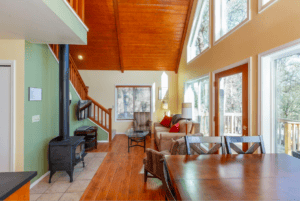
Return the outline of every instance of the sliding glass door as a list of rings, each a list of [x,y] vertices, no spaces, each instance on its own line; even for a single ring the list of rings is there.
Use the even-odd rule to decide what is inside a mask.
[[[209,103],[210,105],[209,96],[209,76],[204,77],[186,82],[185,85],[184,102],[188,102],[192,103],[193,107],[193,121],[201,123],[200,124],[200,132],[207,136],[209,136],[209,131],[210,133],[209,126],[210,122],[209,113]]]
[[[294,55],[286,56],[281,58],[275,59],[273,63],[274,67],[274,72],[273,74],[275,78],[274,86],[275,96],[274,98],[275,108],[275,153],[289,153],[291,149],[294,150],[300,150],[300,141],[299,137],[300,125],[300,54],[292,54]]]

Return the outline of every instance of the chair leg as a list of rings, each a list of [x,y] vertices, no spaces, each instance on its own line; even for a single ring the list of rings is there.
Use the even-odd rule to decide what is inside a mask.
[[[147,173],[148,173],[144,168],[144,182],[147,182]]]

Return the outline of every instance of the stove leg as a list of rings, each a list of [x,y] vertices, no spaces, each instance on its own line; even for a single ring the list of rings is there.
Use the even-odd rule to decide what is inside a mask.
[[[50,183],[51,183],[51,179],[53,175],[54,175],[56,171],[50,171],[49,182]]]
[[[85,166],[84,157],[82,160],[83,165],[83,169]]]
[[[68,174],[70,178],[70,182],[73,182],[73,175],[74,169],[70,170],[72,171],[66,171]]]

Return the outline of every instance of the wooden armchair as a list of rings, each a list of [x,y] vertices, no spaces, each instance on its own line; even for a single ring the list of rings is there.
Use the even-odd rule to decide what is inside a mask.
[[[133,128],[135,131],[140,130],[145,131],[149,131],[149,134],[151,134],[152,124],[151,117],[151,113],[149,112],[134,112]]]

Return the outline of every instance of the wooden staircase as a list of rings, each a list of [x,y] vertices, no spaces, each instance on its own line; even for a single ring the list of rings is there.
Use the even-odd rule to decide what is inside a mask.
[[[89,119],[106,131],[109,135],[109,142],[111,142],[112,138],[112,108],[107,109],[100,104],[89,96],[88,93],[88,88],[85,84],[71,55],[69,55],[70,78],[70,80],[79,95],[82,100],[91,100],[92,102],[92,113],[90,118],[89,116]],[[49,46],[56,57],[59,62],[59,45],[55,45],[51,44]]]

